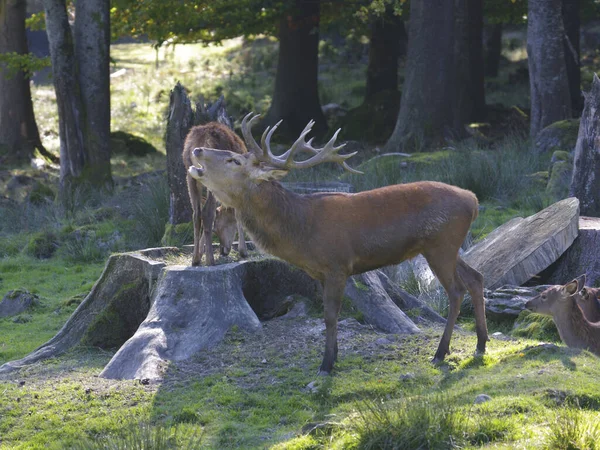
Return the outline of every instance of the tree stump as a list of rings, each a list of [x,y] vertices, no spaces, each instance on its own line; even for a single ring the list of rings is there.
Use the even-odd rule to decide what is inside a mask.
[[[322,286],[304,272],[278,259],[264,258],[207,267],[190,267],[186,265],[169,265],[170,258],[183,259],[177,248],[167,247],[110,256],[103,273],[92,290],[55,337],[21,360],[9,362],[0,367],[0,374],[10,372],[37,361],[58,355],[79,343],[105,348],[119,348],[100,375],[104,377],[122,379],[156,379],[161,377],[168,362],[183,360],[220,342],[232,326],[249,331],[261,331],[261,320],[285,314],[293,305],[286,300],[293,294],[321,302]],[[375,271],[349,278],[346,289],[346,295],[362,313],[366,322],[388,333],[416,333],[420,330],[396,304],[403,304],[412,310],[417,310],[422,318],[438,322],[444,320],[429,308],[391,284],[385,275]]]

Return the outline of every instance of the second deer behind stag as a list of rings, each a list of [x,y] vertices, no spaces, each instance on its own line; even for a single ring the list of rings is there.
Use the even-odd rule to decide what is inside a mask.
[[[205,252],[207,265],[214,265],[214,258],[212,250],[212,235],[217,206],[214,195],[209,190],[205,202],[202,206],[202,196],[203,186],[201,181],[192,177],[188,173],[187,178],[188,189],[193,213],[194,239],[194,246],[192,258],[192,265],[199,265]],[[237,154],[244,154],[248,152],[242,140],[226,126],[217,122],[212,122],[208,124],[196,126],[189,131],[185,141],[182,158],[187,171],[192,165],[192,149],[202,146],[226,149]],[[247,252],[244,234],[242,226],[238,223],[237,227],[239,242],[239,251],[241,256],[245,257]],[[221,241],[221,250],[228,247]],[[224,214],[232,215],[231,211],[224,211]],[[231,236],[231,232],[228,232],[227,236]]]

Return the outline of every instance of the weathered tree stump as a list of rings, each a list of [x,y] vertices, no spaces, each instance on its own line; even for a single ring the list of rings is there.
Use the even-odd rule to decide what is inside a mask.
[[[293,305],[285,300],[295,294],[321,302],[322,286],[305,273],[278,259],[266,258],[208,267],[191,267],[179,265],[168,265],[169,258],[181,257],[178,249],[170,247],[146,250],[111,256],[102,275],[90,293],[55,337],[25,358],[0,365],[0,373],[6,373],[43,359],[55,356],[80,343],[105,348],[120,348],[101,373],[102,377],[124,379],[162,378],[163,368],[171,361],[185,360],[200,350],[216,345],[233,325],[248,332],[261,330],[261,320],[285,314]],[[432,321],[445,321],[440,316],[395,286],[380,272],[371,272],[349,278],[345,293],[364,316],[366,322],[388,333],[416,333],[420,330],[396,304],[401,304],[412,310],[417,310],[421,318]]]
[[[554,204],[534,215],[524,218],[515,218],[495,230],[482,241],[471,248],[462,256],[466,263],[483,274],[485,287],[492,290],[496,289],[504,285],[521,285],[548,267],[562,255],[573,242],[578,235],[579,201],[575,198],[569,198]]]

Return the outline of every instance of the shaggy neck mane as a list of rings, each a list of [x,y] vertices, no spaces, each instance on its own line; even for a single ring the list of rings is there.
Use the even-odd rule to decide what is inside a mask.
[[[244,226],[250,234],[257,245],[265,251],[276,256],[281,252],[277,250],[283,245],[288,248],[298,241],[298,236],[309,236],[308,232],[312,218],[309,214],[310,210],[307,197],[286,190],[280,183],[273,181],[266,181],[257,185],[256,188],[245,192],[243,205],[238,209]]]

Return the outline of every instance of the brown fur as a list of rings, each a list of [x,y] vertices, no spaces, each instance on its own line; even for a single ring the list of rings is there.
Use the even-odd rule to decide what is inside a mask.
[[[321,372],[330,373],[337,355],[337,320],[347,276],[398,263],[422,252],[448,294],[450,303],[448,321],[434,359],[441,362],[449,351],[449,344],[464,293],[469,290],[475,309],[478,351],[483,353],[488,339],[483,296],[483,279],[480,273],[468,266],[457,254],[478,211],[478,203],[474,193],[452,186],[435,182],[422,182],[391,186],[355,194],[332,193],[328,194],[299,195],[286,190],[277,181],[268,181],[283,176],[286,172],[261,163],[253,152],[239,157],[230,152],[201,148],[194,151],[193,158],[204,169],[192,171],[193,175],[207,185],[224,204],[236,208],[238,216],[258,247],[303,269],[313,277],[323,282],[326,331],[326,343]],[[239,161],[232,165],[232,159]]]
[[[203,187],[201,183],[193,178],[188,173],[187,178],[188,189],[193,212],[194,236],[194,248],[192,258],[192,265],[199,265],[206,249],[206,255],[207,265],[214,265],[214,258],[211,245],[213,228],[216,212],[216,202],[212,193],[208,191],[204,205],[202,205],[202,193]],[[206,147],[230,150],[241,155],[247,152],[244,142],[226,126],[217,122],[212,122],[207,124],[193,127],[187,135],[182,156],[186,171],[192,164],[191,153],[195,147]],[[240,226],[238,230],[240,244],[239,249],[241,257],[247,255],[243,231]],[[221,240],[221,251],[224,252],[224,245]],[[230,235],[223,235],[218,238]]]
[[[563,286],[559,285],[551,287],[527,302],[526,308],[534,312],[552,316],[562,341],[569,347],[587,349],[600,356],[600,322],[590,322],[586,317],[582,308],[578,305],[578,301],[581,297],[585,281],[584,275]]]
[[[577,304],[579,305],[583,312],[586,318],[591,322],[600,322],[600,288],[590,288],[586,287],[579,292],[576,297]]]

